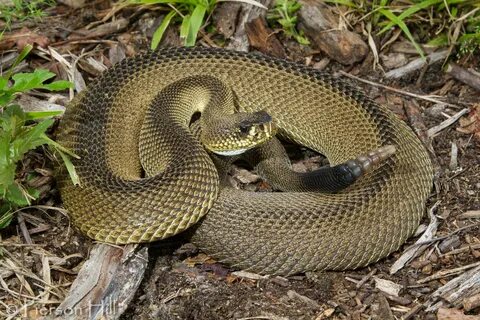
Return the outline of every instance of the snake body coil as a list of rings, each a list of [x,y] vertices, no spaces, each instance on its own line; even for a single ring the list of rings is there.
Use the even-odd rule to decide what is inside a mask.
[[[118,243],[154,241],[173,235],[196,223],[203,216],[193,232],[192,241],[208,253],[236,267],[263,273],[288,274],[321,269],[344,269],[360,267],[376,261],[394,251],[414,232],[420,221],[432,182],[432,167],[427,152],[413,132],[390,111],[367,98],[357,89],[326,74],[296,64],[261,56],[214,49],[197,48],[193,49],[171,49],[147,54],[123,61],[104,74],[72,103],[62,122],[59,141],[82,158],[74,161],[82,186],[73,186],[64,175],[59,181],[62,197],[75,225],[88,235],[98,240]],[[234,91],[240,111],[254,112],[264,110],[273,118],[281,136],[326,155],[331,164],[338,164],[386,145],[394,145],[397,151],[378,168],[367,174],[342,192],[329,194],[307,192],[253,193],[226,187],[221,189],[218,196],[218,176],[209,158],[201,156],[201,146],[191,141],[170,127],[158,134],[168,159],[158,165],[161,175],[141,178],[141,149],[146,143],[141,129],[147,108],[162,89],[183,78],[207,75],[219,79]],[[172,162],[186,166],[168,171]]]

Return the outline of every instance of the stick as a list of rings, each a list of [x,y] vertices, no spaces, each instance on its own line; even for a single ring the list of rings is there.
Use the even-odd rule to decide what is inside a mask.
[[[432,53],[426,57],[426,59],[422,58],[418,58],[403,66],[399,68],[390,71],[385,74],[385,78],[392,78],[397,79],[402,77],[407,74],[432,64],[443,59],[447,58],[448,54],[448,49],[443,51],[437,52]]]
[[[425,278],[421,279],[417,281],[417,284],[421,284],[435,280],[450,276],[456,274],[457,274],[465,270],[470,269],[477,266],[480,266],[480,262],[476,262],[476,263],[471,264],[456,268],[447,270],[443,270]]]
[[[430,298],[425,304],[427,308],[426,311],[429,312],[434,311],[443,306],[445,301],[457,307],[461,305],[462,299],[480,293],[480,265],[475,268],[464,273],[448,282],[433,293]]]
[[[440,100],[430,97],[431,96],[420,95],[402,90],[401,89],[397,89],[392,87],[366,80],[343,71],[339,71],[339,73],[345,76],[367,84],[385,89],[394,92],[404,95],[412,97],[431,102],[448,106],[455,108],[460,108],[457,105],[444,102]]]
[[[446,73],[450,75],[457,80],[458,80],[462,82],[479,91],[480,91],[480,77],[466,69],[463,68],[452,62],[447,65],[446,69]]]
[[[427,136],[431,138],[444,129],[448,127],[457,121],[457,120],[470,111],[469,108],[465,108],[449,118],[444,121],[438,125],[431,128],[427,130]]]

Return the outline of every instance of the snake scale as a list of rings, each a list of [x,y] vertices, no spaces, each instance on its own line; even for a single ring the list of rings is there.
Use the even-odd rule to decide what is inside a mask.
[[[62,197],[74,224],[90,237],[102,241],[115,243],[148,242],[165,238],[187,229],[191,230],[191,241],[210,255],[232,266],[266,274],[291,274],[313,270],[340,270],[361,267],[378,260],[397,250],[416,229],[422,216],[433,179],[432,166],[427,152],[412,130],[385,107],[378,105],[353,86],[333,76],[297,64],[260,55],[207,48],[174,48],[148,53],[124,60],[106,72],[72,102],[61,123],[58,141],[81,157],[74,160],[81,186],[73,186],[64,173],[59,176],[59,185]],[[141,130],[148,105],[168,86],[175,88],[177,81],[189,77],[204,75],[215,77],[232,89],[240,111],[255,112],[264,110],[271,116],[278,128],[278,135],[325,155],[333,166],[386,145],[394,145],[397,151],[378,167],[340,193],[294,192],[249,192],[228,187],[219,188],[219,177],[209,158],[196,156],[203,150],[200,144],[192,144],[169,126],[149,140]],[[161,144],[164,150],[158,151],[168,158],[157,165],[158,175],[142,177],[141,161],[142,145]],[[171,161],[181,162],[187,169],[169,169]],[[149,161],[155,166],[156,157],[152,156]],[[179,99],[189,99],[190,93]]]

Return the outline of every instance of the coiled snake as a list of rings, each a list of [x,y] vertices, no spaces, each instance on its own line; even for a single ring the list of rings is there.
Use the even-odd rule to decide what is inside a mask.
[[[259,55],[204,48],[182,48],[152,52],[125,60],[106,72],[71,104],[62,121],[58,140],[82,158],[74,161],[82,185],[74,187],[63,174],[59,179],[61,195],[75,225],[93,239],[114,243],[147,242],[169,237],[193,226],[191,240],[209,254],[233,266],[263,273],[286,274],[325,269],[335,270],[360,267],[376,261],[394,251],[415,231],[423,214],[426,199],[432,184],[432,166],[427,152],[410,128],[384,107],[375,103],[354,87],[329,75],[292,63]],[[206,75],[218,79],[232,90],[238,110],[249,112],[266,111],[274,121],[279,136],[324,154],[333,166],[386,145],[395,145],[396,152],[345,190],[335,193],[299,192],[249,192],[226,187],[219,189],[219,177],[208,156],[199,156],[204,152],[201,144],[192,142],[183,135],[185,126],[160,125],[164,118],[173,117],[183,123],[188,115],[182,110],[171,116],[148,116],[147,108],[166,86],[175,89],[177,81],[185,78]],[[142,161],[155,168],[142,177]],[[142,127],[145,121],[150,123],[159,130],[155,133]],[[188,91],[175,101],[191,99],[195,95]],[[144,151],[148,145],[159,152]]]

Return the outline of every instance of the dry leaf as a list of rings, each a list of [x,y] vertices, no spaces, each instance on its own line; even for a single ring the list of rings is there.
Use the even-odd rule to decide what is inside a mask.
[[[479,320],[479,316],[467,315],[464,314],[461,310],[452,308],[450,309],[444,308],[440,308],[438,311],[437,316],[437,320]]]
[[[184,260],[184,263],[189,267],[194,267],[195,265],[207,263],[212,264],[214,264],[216,261],[207,255],[203,253],[201,253],[193,257],[190,257]]]
[[[35,45],[35,44],[41,47],[46,48],[50,41],[46,36],[35,33],[28,29],[29,28],[24,27],[18,31],[4,35],[0,44],[0,50],[7,50],[12,48],[16,46],[20,52],[27,44]]]
[[[473,134],[476,139],[480,140],[480,104],[475,104],[477,105],[472,106],[470,111],[468,115],[463,117],[459,119],[459,123],[460,125],[457,129],[459,132],[467,134]]]

